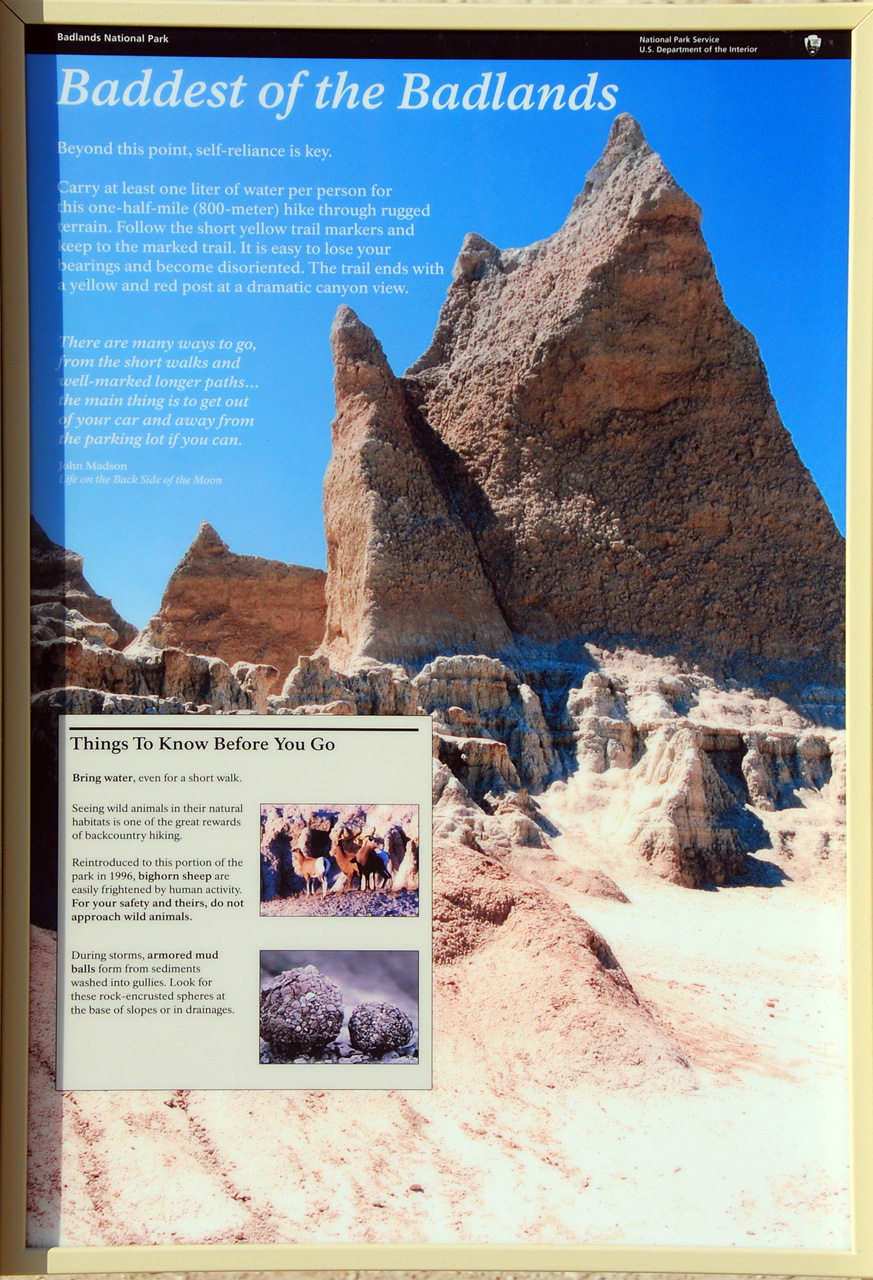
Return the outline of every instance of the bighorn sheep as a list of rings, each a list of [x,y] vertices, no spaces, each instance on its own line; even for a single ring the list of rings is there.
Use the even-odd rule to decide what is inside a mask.
[[[358,876],[360,888],[376,888],[378,881],[382,886],[391,881],[386,856],[380,849],[381,839],[375,837],[373,829],[361,834],[355,833],[345,826],[334,830],[331,837],[331,853],[343,878],[343,888],[352,887],[354,878]]]
[[[360,870],[356,862],[357,844],[357,837],[345,826],[335,827],[331,834],[331,856],[336,862],[340,875],[334,886],[334,892],[342,892],[353,886],[353,879],[356,874],[360,877]]]
[[[294,872],[305,881],[307,895],[311,894],[311,884],[313,880],[320,881],[322,888],[322,898],[327,893],[327,877],[329,864],[327,859],[323,857],[308,857],[308,852],[311,847],[311,828],[306,827],[299,838],[297,846],[292,849],[291,859]]]
[[[355,858],[361,875],[361,887],[371,888],[384,887],[391,882],[387,856],[380,847],[382,840],[371,830],[361,837],[361,844]]]

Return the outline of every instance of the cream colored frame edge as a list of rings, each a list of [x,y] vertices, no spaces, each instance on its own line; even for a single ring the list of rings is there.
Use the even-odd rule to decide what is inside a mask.
[[[140,2],[108,0],[0,0],[0,187],[2,314],[4,707],[2,1030],[0,1270],[4,1275],[72,1272],[321,1269],[521,1269],[850,1276],[873,1275],[873,850],[870,795],[873,716],[871,481],[873,477],[873,142],[873,4],[588,7],[571,5],[275,3]],[[853,1248],[847,1251],[559,1246],[322,1245],[152,1246],[31,1249],[25,1248],[28,994],[28,881],[29,765],[27,744],[29,674],[27,633],[29,540],[28,363],[23,25],[42,22],[164,26],[325,27],[418,29],[675,30],[838,28],[853,30],[852,155],[848,510],[849,866]]]

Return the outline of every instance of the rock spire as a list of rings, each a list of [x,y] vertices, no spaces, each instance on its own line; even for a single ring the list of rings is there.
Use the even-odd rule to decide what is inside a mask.
[[[403,378],[394,377],[372,333],[344,306],[334,328],[337,412],[324,504],[329,552],[327,649],[340,663],[358,655],[416,661],[438,652],[496,652],[520,636],[551,645],[579,637],[615,637],[653,648],[757,663],[798,663],[831,674],[843,659],[843,543],[830,514],[780,419],[756,342],[727,309],[700,226],[701,210],[679,186],[629,115],[621,115],[560,230],[528,248],[500,250],[477,234],[465,238],[430,347]]]
[[[159,610],[136,639],[136,650],[174,648],[218,658],[231,665],[239,661],[273,666],[283,678],[294,666],[300,654],[311,654],[319,645],[324,633],[325,605],[325,572],[321,570],[233,552],[206,520],[168,581]]]

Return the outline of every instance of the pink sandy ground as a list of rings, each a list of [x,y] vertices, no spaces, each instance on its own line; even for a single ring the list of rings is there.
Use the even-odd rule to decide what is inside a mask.
[[[584,866],[593,855],[631,899],[625,903],[554,890],[605,935],[654,1020],[650,1023],[668,1052],[642,1050],[635,1074],[625,1061],[610,1080],[610,1039],[599,1045],[601,1073],[582,1070],[587,1030],[596,1039],[601,1018],[617,1016],[606,987],[584,986],[578,1021],[558,1039],[543,1021],[543,1002],[557,1014],[566,1002],[563,973],[543,968],[543,991],[531,988],[529,966],[554,913],[567,910],[546,892],[519,880],[529,909],[484,932],[477,950],[439,968],[435,990],[434,1090],[430,1092],[55,1093],[52,1085],[54,936],[36,931],[33,952],[34,1037],[30,1241],[33,1245],[222,1242],[620,1243],[638,1245],[848,1248],[848,1136],[846,1070],[845,912],[839,872],[824,876],[815,868],[778,888],[745,887],[698,893],[666,883],[601,844],[595,851],[570,822],[556,849],[568,865]],[[525,999],[512,1002],[517,977],[525,977]],[[691,1068],[676,1069],[683,1053]]]

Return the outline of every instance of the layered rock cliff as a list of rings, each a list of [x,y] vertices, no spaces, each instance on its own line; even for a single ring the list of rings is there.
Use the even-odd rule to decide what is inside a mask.
[[[372,334],[344,307],[335,326],[337,414],[324,504],[329,554],[327,650],[340,665],[359,655],[413,663],[444,652],[500,652],[508,634],[553,645],[583,637],[629,638],[638,644],[760,670],[774,661],[831,677],[843,660],[843,543],[828,510],[781,423],[756,342],[728,311],[702,234],[700,209],[676,183],[630,116],[617,117],[604,151],[559,232],[527,248],[502,251],[475,234],[466,237],[430,348],[402,379],[393,377]]]

